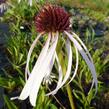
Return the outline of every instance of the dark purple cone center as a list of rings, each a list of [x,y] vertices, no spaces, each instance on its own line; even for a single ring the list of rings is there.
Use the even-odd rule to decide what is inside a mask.
[[[70,26],[70,22],[69,18],[70,20],[70,15],[66,12],[64,8],[54,5],[46,5],[35,18],[35,22],[36,26],[38,32],[55,32],[57,31],[62,32],[66,30],[69,30],[70,29],[69,24]]]

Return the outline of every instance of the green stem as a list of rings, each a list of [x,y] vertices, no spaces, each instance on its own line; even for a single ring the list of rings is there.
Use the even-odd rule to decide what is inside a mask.
[[[70,86],[70,85],[69,83],[66,87],[69,100],[71,108],[72,109],[76,109],[75,106],[73,98],[72,91],[70,90],[72,90]],[[65,77],[66,71],[66,67],[64,65],[63,70],[63,74]]]
[[[71,89],[70,84],[66,86],[67,91],[70,104],[71,108],[72,109],[76,109],[75,106],[72,93]]]
[[[71,88],[69,83],[66,87],[67,91],[70,104],[71,109],[76,109],[75,106],[72,93]],[[59,57],[62,67],[64,77],[66,74],[66,67],[63,60],[64,60],[61,52],[59,53]]]

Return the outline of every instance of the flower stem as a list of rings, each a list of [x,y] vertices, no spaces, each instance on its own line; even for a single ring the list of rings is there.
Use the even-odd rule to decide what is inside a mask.
[[[75,106],[73,98],[72,91],[70,90],[72,90],[70,86],[70,85],[69,83],[66,87],[69,100],[71,109],[76,109]],[[63,66],[63,74],[65,77],[66,72],[66,68],[63,64],[64,68]]]
[[[69,83],[66,87],[67,92],[70,104],[71,109],[76,109],[75,106],[72,93],[71,88]],[[64,64],[64,60],[62,54],[62,52],[59,53],[59,57],[62,67],[63,74],[65,77],[66,73],[66,65]]]
[[[70,84],[66,86],[67,91],[70,104],[71,108],[72,109],[76,109],[75,106],[72,93],[71,90]]]

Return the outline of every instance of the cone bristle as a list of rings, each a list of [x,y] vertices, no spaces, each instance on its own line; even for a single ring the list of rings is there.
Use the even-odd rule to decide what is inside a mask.
[[[62,31],[67,30],[71,29],[69,27],[70,23],[69,19],[70,15],[64,10],[64,8],[54,5],[46,5],[35,18],[35,22],[36,26],[38,32],[57,32],[55,31],[64,32]]]

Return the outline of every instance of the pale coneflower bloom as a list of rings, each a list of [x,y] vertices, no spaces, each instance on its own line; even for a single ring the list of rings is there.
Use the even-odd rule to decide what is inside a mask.
[[[1,13],[5,10],[6,10],[8,6],[7,1],[8,0],[0,0],[0,13]]]
[[[88,66],[91,72],[93,79],[92,86],[91,88],[95,85],[97,91],[97,78],[95,69],[92,58],[91,58],[90,54],[87,49],[83,42],[81,40],[75,33],[71,32],[70,25],[70,17],[68,13],[62,8],[58,6],[54,5],[46,5],[35,18],[35,23],[39,34],[34,41],[30,48],[27,58],[26,71],[25,70],[26,83],[19,97],[17,97],[21,100],[25,100],[28,96],[32,106],[35,106],[36,104],[37,97],[41,83],[51,75],[52,70],[55,60],[57,63],[58,67],[57,71],[58,70],[59,75],[56,88],[51,92],[46,95],[48,95],[55,94],[66,82],[70,83],[74,78],[77,72],[79,61],[78,57],[78,53],[80,53],[83,58]],[[66,51],[68,58],[68,59],[67,69],[64,77],[62,69],[56,50],[57,45],[59,37],[61,37],[59,33],[63,33],[65,40],[66,40],[65,45]],[[49,35],[48,36],[47,40],[45,43],[44,47],[43,47],[39,56],[33,68],[31,73],[30,74],[29,67],[29,63],[32,52],[36,44],[40,37],[41,37],[45,34]],[[72,41],[74,46],[76,55],[76,64],[74,72],[72,77],[69,76],[71,76],[72,60],[72,49],[71,45]],[[26,77],[29,76],[28,78]]]

